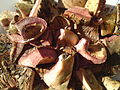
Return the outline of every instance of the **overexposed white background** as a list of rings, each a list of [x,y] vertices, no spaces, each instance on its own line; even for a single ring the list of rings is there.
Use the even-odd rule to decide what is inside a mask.
[[[106,0],[106,3],[112,5],[117,5],[115,4],[120,3],[120,0]]]
[[[15,8],[15,3],[19,0],[0,0],[0,13],[5,10],[14,10]]]

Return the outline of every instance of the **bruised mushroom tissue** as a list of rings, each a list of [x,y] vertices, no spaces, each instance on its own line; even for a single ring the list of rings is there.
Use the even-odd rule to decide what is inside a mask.
[[[30,72],[33,73],[31,68],[35,69],[39,76],[46,84],[48,88],[53,88],[57,90],[66,90],[70,81],[73,71],[73,67],[76,67],[74,63],[78,62],[83,65],[76,66],[79,68],[85,67],[96,64],[101,64],[107,61],[108,53],[112,54],[119,51],[114,48],[113,50],[111,45],[115,45],[110,43],[117,43],[118,38],[113,42],[112,37],[120,38],[120,37],[119,34],[113,36],[111,33],[105,32],[107,33],[101,31],[104,24],[105,23],[109,24],[105,18],[105,16],[101,16],[102,12],[104,13],[105,4],[105,0],[95,0],[95,2],[91,0],[75,0],[71,1],[65,0],[69,2],[68,3],[63,0],[59,0],[57,3],[53,0],[20,0],[16,5],[16,12],[6,11],[0,14],[0,22],[6,33],[5,35],[9,38],[12,44],[10,55],[10,59],[8,61],[16,66],[15,70],[16,74],[19,70],[22,74],[21,68],[26,68],[24,69],[29,70],[24,73]],[[0,80],[0,88],[11,88],[15,87],[20,88],[22,87],[16,84],[10,85],[1,86],[4,82]],[[14,77],[20,85],[19,79],[14,75],[12,77],[12,71],[8,73],[10,74],[4,73],[4,75],[9,75],[14,82]],[[23,90],[34,90],[33,84],[31,81],[29,87],[22,86]],[[6,43],[4,46],[0,38],[0,45],[3,45],[0,51],[5,48]],[[3,70],[10,66],[9,65],[1,69]],[[33,77],[29,76],[28,78],[32,79],[34,82]],[[17,72],[16,68],[20,68]],[[77,55],[81,58],[76,58]],[[22,6],[25,7],[27,8],[22,8]],[[88,64],[83,64],[83,62],[86,63]],[[113,16],[114,20],[116,18]],[[108,30],[108,26],[107,28],[106,30]],[[2,75],[0,72],[0,76]],[[116,12],[115,13],[117,16]]]

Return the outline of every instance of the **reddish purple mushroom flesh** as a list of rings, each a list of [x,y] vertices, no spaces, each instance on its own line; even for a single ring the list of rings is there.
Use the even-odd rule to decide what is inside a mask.
[[[19,34],[14,34],[8,35],[12,41],[23,43],[28,42],[37,38],[43,34],[47,27],[47,23],[44,19],[35,17],[29,17],[25,18],[19,21],[15,24]]]
[[[83,19],[83,18],[87,20],[88,21],[90,21],[92,17],[90,14],[88,9],[77,6],[73,6],[75,7],[69,9],[64,12],[64,15],[69,17],[75,18],[73,19],[77,18],[79,20]],[[74,16],[75,17],[73,17],[73,16]]]
[[[50,48],[44,47],[40,47],[42,48],[34,48],[23,54],[19,60],[19,64],[25,66],[31,67],[35,68],[38,64],[44,64],[54,62],[56,62],[57,55],[55,50]]]
[[[100,64],[105,62],[107,58],[107,53],[105,48],[102,44],[100,47],[97,47],[97,45],[95,46],[94,44],[94,47],[92,49],[94,50],[94,48],[98,48],[101,50],[97,51],[94,51],[92,52],[88,51],[88,49],[90,46],[89,45],[89,41],[87,39],[83,38],[77,43],[79,44],[75,45],[75,47],[78,53],[82,55],[82,56],[88,60],[89,60],[93,63],[96,64]]]

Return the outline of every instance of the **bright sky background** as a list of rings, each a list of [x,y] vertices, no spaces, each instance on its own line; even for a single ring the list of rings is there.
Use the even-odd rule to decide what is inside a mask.
[[[115,4],[120,3],[120,0],[106,0],[106,3],[112,5],[117,5]]]

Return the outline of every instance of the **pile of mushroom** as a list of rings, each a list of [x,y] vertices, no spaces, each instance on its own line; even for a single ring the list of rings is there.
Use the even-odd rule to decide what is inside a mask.
[[[96,90],[95,87],[91,87],[90,83],[87,82],[88,85],[84,84],[87,83],[83,81],[82,77],[86,73],[83,68],[100,64],[101,65],[107,61],[110,52],[111,54],[115,52],[115,50],[111,51],[110,46],[108,42],[112,41],[111,37],[112,38],[116,37],[116,39],[119,39],[120,37],[119,35],[113,35],[108,38],[107,36],[111,35],[111,33],[105,32],[104,34],[103,25],[105,23],[104,18],[104,16],[102,16],[105,6],[105,0],[94,0],[96,1],[88,0],[77,0],[83,2],[79,3],[70,3],[71,0],[68,2],[64,0],[59,0],[58,5],[57,7],[52,6],[52,7],[49,6],[53,4],[53,0],[48,1],[36,0],[35,4],[33,3],[29,3],[31,6],[28,10],[32,7],[32,10],[28,12],[28,13],[21,9],[22,8],[18,5],[28,1],[22,1],[22,3],[18,3],[16,7],[18,8],[18,12],[10,19],[5,18],[1,20],[2,24],[5,28],[6,29],[7,27],[7,35],[12,42],[13,42],[13,46],[11,50],[10,57],[10,61],[23,66],[28,67],[35,69],[38,74],[39,74],[41,79],[45,82],[48,87],[57,90],[65,90],[67,89],[72,77],[72,75],[76,75],[76,76],[87,89]],[[46,11],[53,13],[50,15],[46,15],[44,9],[45,11],[48,7],[51,11]],[[44,6],[47,1],[50,4],[46,7]],[[10,30],[10,26],[12,26],[12,24],[15,30]],[[101,89],[99,90],[102,90],[102,87],[97,83],[94,85],[98,85]],[[6,24],[5,20],[10,20],[8,24]],[[95,80],[94,76],[90,77]]]

